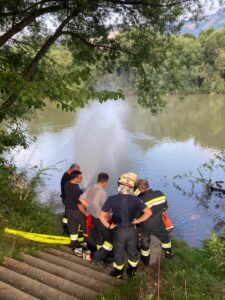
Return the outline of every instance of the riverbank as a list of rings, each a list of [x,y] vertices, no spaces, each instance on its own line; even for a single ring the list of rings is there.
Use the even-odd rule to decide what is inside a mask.
[[[205,243],[203,248],[190,248],[185,242],[173,240],[173,247],[175,255],[171,260],[167,260],[162,255],[160,260],[161,270],[159,277],[159,268],[157,258],[153,263],[153,265],[147,268],[140,266],[137,278],[128,282],[123,288],[116,288],[108,294],[104,294],[101,299],[113,300],[146,299],[157,299],[158,286],[157,285],[158,279],[160,279],[160,291],[161,299],[199,299],[220,300],[225,297],[225,234],[220,238],[213,234]],[[37,200],[35,189],[39,176],[35,176],[29,181],[25,180],[24,174],[18,175],[13,168],[5,167],[0,171],[0,185],[1,189],[0,208],[0,261],[2,262],[5,256],[14,257],[18,257],[20,252],[33,253],[45,249],[48,245],[33,242],[17,237],[3,234],[3,228],[8,227],[32,232],[62,235],[60,218],[54,214],[54,207],[52,203],[41,204]]]
[[[215,234],[212,234],[209,240],[206,241],[203,248],[191,248],[184,242],[173,239],[173,245],[175,256],[171,259],[165,259],[161,253],[160,266],[158,261],[154,264],[145,268],[140,264],[139,269],[143,269],[134,280],[128,281],[127,285],[120,289],[114,290],[107,294],[107,293],[100,299],[111,300],[138,300],[142,299],[149,300],[154,300],[158,299],[167,300],[200,299],[213,300],[220,300],[225,299],[225,235],[219,239]]]
[[[169,300],[173,299],[177,300],[182,299],[195,299],[218,300],[224,299],[225,295],[225,237],[219,239],[215,234],[205,243],[204,248],[190,248],[185,242],[173,240],[175,256],[169,260],[161,256],[160,265],[160,277],[159,274],[159,266],[158,261],[154,264],[148,267],[144,267],[140,264],[138,274],[136,278],[127,282],[124,286],[109,291],[97,298],[103,300],[138,300],[143,299],[150,300],[157,299],[159,290],[161,299]],[[12,237],[4,235],[0,235],[0,249],[5,249],[0,251],[1,259],[6,256],[17,257],[21,251],[32,254],[40,250],[44,250],[48,246],[41,244],[32,242],[19,238]],[[158,290],[158,281],[160,278],[160,285]]]

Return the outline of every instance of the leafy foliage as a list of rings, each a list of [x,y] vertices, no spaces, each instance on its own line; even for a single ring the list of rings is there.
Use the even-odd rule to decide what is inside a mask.
[[[26,118],[30,118],[34,109],[44,109],[46,97],[64,110],[74,110],[78,107],[83,107],[88,101],[95,99],[101,102],[110,99],[119,99],[122,95],[121,90],[98,90],[96,83],[97,74],[113,72],[116,62],[122,68],[127,65],[131,66],[135,74],[135,86],[140,97],[140,102],[143,106],[148,107],[155,113],[161,109],[165,104],[160,97],[165,90],[165,80],[163,84],[158,74],[164,59],[164,41],[161,37],[163,33],[170,34],[175,32],[185,20],[191,16],[196,18],[202,15],[203,9],[201,2],[192,0],[184,1],[161,0],[157,1],[147,0],[134,1],[122,0],[113,1],[107,0],[59,0],[42,0],[38,1],[27,0],[0,1],[0,25],[1,29],[0,48],[0,122],[4,121],[9,126]],[[10,132],[4,129],[0,152],[16,145],[25,145],[22,140],[14,139]],[[126,47],[119,36],[110,37],[110,33],[118,30],[122,32],[128,31],[129,44],[133,47]],[[168,67],[165,77],[171,75]],[[3,143],[7,139],[11,140],[11,143]],[[22,126],[19,130],[22,134]],[[123,55],[124,59],[120,59]]]
[[[225,152],[223,149],[223,151],[216,153],[215,153],[213,158],[209,159],[209,161],[201,165],[197,168],[197,174],[195,174],[191,171],[187,173],[181,174],[174,176],[173,181],[174,179],[174,185],[177,189],[190,196],[194,194],[196,196],[197,196],[197,192],[195,190],[198,185],[202,185],[204,188],[206,192],[211,192],[211,188],[213,184],[213,176],[215,172],[219,170],[223,179],[223,175],[225,171]],[[190,191],[188,192],[183,189],[178,182],[178,181],[186,179],[185,180],[185,181],[190,183],[191,187]]]
[[[225,46],[225,29],[216,30],[212,28],[202,32],[198,37],[196,37],[190,34],[186,34],[182,36],[174,36],[171,47],[166,60],[176,70],[178,75],[177,77],[183,89],[186,93],[200,92],[213,93],[225,93],[225,74],[224,70],[225,60],[225,56],[224,52]]]
[[[45,233],[45,232],[54,233],[60,233],[60,223],[58,219],[54,214],[54,208],[51,202],[44,205],[38,202],[37,197],[37,187],[40,182],[42,176],[46,173],[47,169],[42,169],[38,170],[35,166],[30,170],[28,175],[27,171],[22,170],[22,171],[17,170],[14,165],[2,162],[0,166],[0,185],[1,189],[0,206],[0,228],[8,227],[7,226],[27,231]]]
[[[162,285],[161,297],[167,299],[205,299],[210,300],[219,299],[217,300],[223,299],[225,294],[224,283],[225,267],[224,269],[225,241],[223,234],[220,238],[213,233],[209,239],[205,242],[205,246],[201,249],[190,248],[183,242],[174,241],[174,246],[175,256],[172,260],[162,261],[162,280],[161,287]]]

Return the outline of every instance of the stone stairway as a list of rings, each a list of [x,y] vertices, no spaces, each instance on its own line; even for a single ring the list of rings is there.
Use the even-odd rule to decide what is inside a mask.
[[[60,249],[50,249],[46,252],[38,252],[35,256],[21,253],[19,260],[7,257],[0,268],[0,299],[12,300],[43,299],[65,300],[70,299],[93,299],[103,291],[108,290],[114,287],[121,285],[123,282],[108,275],[110,268],[97,266],[89,262],[75,256],[70,248],[62,246]]]

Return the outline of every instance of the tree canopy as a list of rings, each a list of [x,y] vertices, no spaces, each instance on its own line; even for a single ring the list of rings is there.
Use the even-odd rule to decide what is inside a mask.
[[[187,18],[196,18],[201,17],[203,10],[202,1],[192,0],[181,1],[177,0],[49,0],[1,0],[0,6],[0,122],[4,122],[4,128],[0,132],[0,152],[10,147],[18,145],[27,146],[27,141],[20,123],[25,118],[30,118],[34,109],[43,109],[46,97],[65,110],[73,110],[78,107],[82,107],[91,99],[102,101],[119,98],[123,93],[119,90],[108,90],[96,89],[95,75],[114,71],[115,63],[121,67],[129,65],[135,75],[135,84],[139,97],[139,102],[153,112],[157,112],[164,104],[160,96],[166,90],[157,76],[159,68],[165,68],[164,61],[166,52],[170,44],[167,36],[177,31]],[[171,89],[176,87],[176,75],[167,68],[165,74],[171,80]],[[120,31],[120,33],[112,38],[110,33]],[[126,40],[122,34],[126,33]]]

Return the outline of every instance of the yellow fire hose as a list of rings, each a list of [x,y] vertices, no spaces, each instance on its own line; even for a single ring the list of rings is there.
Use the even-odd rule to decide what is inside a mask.
[[[6,233],[20,236],[26,239],[31,240],[37,242],[53,244],[70,244],[71,241],[69,237],[59,236],[50,235],[34,233],[26,232],[12,229],[6,228],[4,230],[5,234]]]

